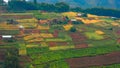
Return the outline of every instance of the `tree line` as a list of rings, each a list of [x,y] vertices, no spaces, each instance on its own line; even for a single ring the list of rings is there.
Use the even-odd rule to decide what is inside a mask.
[[[79,7],[71,8],[67,3],[61,2],[53,4],[43,3],[38,3],[37,0],[33,0],[33,2],[31,2],[23,0],[10,0],[7,5],[9,11],[20,11],[35,10],[40,10],[50,12],[66,12],[70,11],[81,12],[93,14],[103,16],[109,16],[116,17],[120,18],[120,10],[109,9],[101,8],[93,8],[83,9]],[[0,0],[2,4],[3,3],[5,3],[1,0]]]
[[[51,12],[65,12],[69,11],[70,7],[69,5],[63,2],[58,3],[54,4],[42,3],[37,3],[36,0],[33,2],[19,1],[20,0],[16,1],[12,0],[13,1],[9,1],[8,4],[8,10],[19,11],[33,10],[41,10]]]

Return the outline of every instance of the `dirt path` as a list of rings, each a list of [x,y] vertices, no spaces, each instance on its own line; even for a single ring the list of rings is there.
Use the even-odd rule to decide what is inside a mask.
[[[111,64],[116,63],[120,63],[120,52],[114,52],[109,54],[103,55],[101,55],[92,57],[88,57],[76,58],[68,59],[66,60],[70,66],[70,68],[89,68],[91,66],[99,66]]]

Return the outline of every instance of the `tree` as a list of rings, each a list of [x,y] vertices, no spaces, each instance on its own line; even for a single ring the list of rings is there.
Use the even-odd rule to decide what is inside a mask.
[[[76,32],[77,31],[75,27],[71,27],[70,31],[72,32]]]
[[[6,53],[5,62],[5,67],[3,68],[20,68],[19,63],[18,54],[18,50],[15,48],[11,49],[8,49]]]
[[[5,2],[2,0],[0,0],[0,5],[4,5]]]
[[[74,7],[76,8],[71,8],[71,11],[78,12],[83,12],[83,9],[79,7]]]
[[[39,5],[38,3],[38,8],[39,10],[50,11],[55,11],[55,6],[53,4],[41,3]]]
[[[34,4],[37,4],[37,0],[34,0]]]
[[[70,7],[69,5],[63,2],[59,2],[61,3],[56,3],[55,5],[57,13],[58,12],[65,12],[69,11]]]
[[[19,0],[15,1],[11,0],[13,1],[9,1],[8,4],[8,9],[10,10],[17,11],[21,11],[32,10],[36,10],[36,6],[31,3],[29,3],[25,1],[17,1]]]

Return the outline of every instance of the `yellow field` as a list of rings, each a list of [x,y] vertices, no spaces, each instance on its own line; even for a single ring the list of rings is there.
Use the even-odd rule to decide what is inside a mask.
[[[90,17],[95,18],[100,16],[89,14],[86,15],[90,18],[92,18]]]
[[[72,46],[70,45],[66,46],[59,46],[53,47],[49,47],[50,50],[64,50],[68,49],[75,48],[73,44]]]
[[[42,38],[36,38],[28,41],[29,43],[38,42],[44,41],[44,39]]]
[[[67,31],[71,29],[72,26],[73,28],[73,25],[71,24],[66,24],[68,25],[63,25],[64,29]]]
[[[41,37],[40,34],[31,34],[29,35],[24,37],[24,40],[29,40],[35,38]]]
[[[19,49],[19,55],[26,55],[27,54],[26,49]]]
[[[45,42],[41,42],[40,45],[41,43],[41,47],[47,47],[49,45]]]
[[[38,45],[26,45],[27,48],[38,47],[40,46]]]
[[[31,18],[33,19],[24,19],[16,20],[17,22],[22,23],[37,23],[39,21],[35,18]]]
[[[63,16],[67,16],[71,18],[74,17],[78,16],[77,15],[77,13],[75,12],[66,12],[62,13]]]
[[[12,30],[20,28],[19,27],[15,25],[3,23],[0,23],[0,29],[5,29],[8,30],[6,29]]]
[[[87,24],[98,23],[102,21],[98,19],[90,19],[80,18],[76,18],[77,20],[81,20],[84,24]]]
[[[113,26],[119,26],[120,24],[115,22],[111,23]]]
[[[40,33],[40,36],[44,38],[53,38],[53,35],[49,33]]]
[[[104,33],[104,32],[100,30],[96,30],[95,33],[101,35],[105,34]]]
[[[51,28],[48,26],[43,26],[39,25],[37,28],[37,29],[44,30],[49,30]]]

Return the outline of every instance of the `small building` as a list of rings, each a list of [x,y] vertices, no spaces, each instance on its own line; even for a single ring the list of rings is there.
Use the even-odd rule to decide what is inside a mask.
[[[80,13],[78,13],[77,16],[80,17],[83,15]]]
[[[78,21],[75,19],[71,19],[71,21]]]
[[[0,40],[8,40],[6,41],[10,40],[13,40],[14,38],[14,36],[10,35],[0,35]]]
[[[14,37],[11,35],[2,35],[2,39],[10,39]]]

